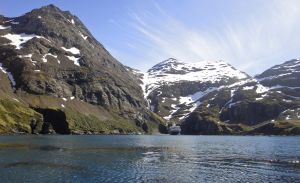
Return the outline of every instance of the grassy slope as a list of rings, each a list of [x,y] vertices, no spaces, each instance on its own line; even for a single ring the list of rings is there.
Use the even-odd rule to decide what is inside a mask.
[[[36,120],[40,120],[42,119],[42,115],[29,108],[29,107],[19,102],[6,99],[0,99],[0,133],[7,133],[20,132],[31,133],[30,122],[30,120],[34,119]]]

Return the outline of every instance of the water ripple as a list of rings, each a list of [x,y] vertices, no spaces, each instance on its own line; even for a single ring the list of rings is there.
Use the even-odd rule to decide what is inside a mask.
[[[180,137],[142,136],[97,136],[85,137],[55,136],[53,137],[31,138],[6,137],[2,142],[0,136],[0,172],[1,182],[101,182],[178,182],[182,183],[191,182],[300,182],[300,146],[298,137],[289,138],[247,137],[207,137],[203,136],[195,137]]]

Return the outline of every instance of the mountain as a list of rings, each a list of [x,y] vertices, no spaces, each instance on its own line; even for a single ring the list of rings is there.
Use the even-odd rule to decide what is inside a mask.
[[[156,65],[143,74],[136,71],[134,72],[142,81],[141,86],[143,87],[145,98],[148,100],[150,109],[171,123],[176,123],[180,125],[184,134],[299,134],[300,127],[299,120],[300,108],[298,87],[299,77],[297,74],[299,62],[294,59],[293,64],[289,62],[276,66],[253,78],[246,74],[236,69],[227,63],[222,61],[212,62],[205,61],[193,63],[185,63],[171,58]],[[274,68],[281,68],[273,72]],[[287,77],[289,73],[294,73],[289,77]],[[284,83],[290,83],[287,85],[279,85]],[[281,74],[284,78],[280,78]]]
[[[91,34],[79,19],[67,11],[62,11],[53,5],[49,5],[32,11],[20,17],[11,18],[0,16],[0,78],[1,82],[0,89],[0,133],[13,133],[17,132],[34,133],[49,133],[53,132],[62,134],[79,133],[124,133],[141,132],[148,133],[155,132],[162,119],[147,109],[147,104],[144,99],[142,90],[135,76],[130,72],[107,51]]]
[[[157,113],[162,116],[167,120],[171,119],[179,120],[185,117],[188,113],[193,111],[200,103],[199,99],[212,92],[217,90],[220,87],[234,83],[240,80],[249,78],[249,76],[237,70],[230,65],[222,61],[216,62],[206,62],[206,61],[195,63],[184,63],[172,58],[171,58],[152,67],[145,75],[143,79],[144,84],[143,86],[146,96],[150,103],[150,107],[152,111]]]

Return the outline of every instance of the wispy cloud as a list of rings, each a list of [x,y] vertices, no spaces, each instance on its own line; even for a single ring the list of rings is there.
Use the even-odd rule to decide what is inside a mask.
[[[221,18],[219,23],[221,28],[209,27],[202,29],[197,26],[192,25],[169,14],[167,10],[155,2],[151,11],[147,10],[137,11],[132,10],[128,12],[132,22],[126,24],[131,30],[128,35],[127,44],[128,48],[122,51],[116,50],[118,58],[134,66],[144,70],[152,65],[169,57],[174,57],[186,61],[192,62],[202,60],[224,60],[232,64],[238,68],[251,74],[255,74],[269,67],[286,59],[294,57],[299,49],[300,36],[300,1],[296,0],[270,0],[266,1],[261,1],[257,4],[258,10],[253,5],[253,12],[243,15],[243,19],[238,21],[229,19],[224,16]],[[193,17],[201,22],[201,17]],[[243,1],[244,4],[250,1]]]

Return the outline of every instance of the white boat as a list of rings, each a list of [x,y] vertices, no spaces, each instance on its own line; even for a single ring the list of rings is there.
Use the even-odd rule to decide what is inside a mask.
[[[173,125],[169,127],[168,131],[170,135],[180,135],[181,131],[181,130],[180,126],[176,126],[174,123]]]

